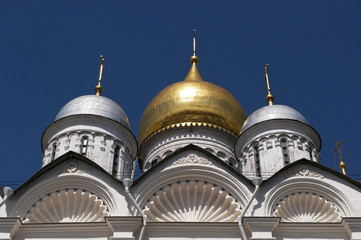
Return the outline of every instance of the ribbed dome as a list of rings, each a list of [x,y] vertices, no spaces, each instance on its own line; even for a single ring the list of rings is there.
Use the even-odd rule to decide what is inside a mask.
[[[309,124],[307,120],[296,110],[290,107],[283,105],[268,105],[257,110],[249,116],[242,126],[242,132],[256,124],[266,121],[276,119],[287,119],[294,120],[307,124]]]
[[[102,96],[90,95],[84,95],[86,96],[81,96],[74,99],[69,102],[60,110],[55,119],[56,120],[66,117],[74,115],[87,114],[91,115],[95,115],[105,117],[116,121],[120,123],[130,129],[130,124],[127,116],[123,109],[117,103],[110,99]]]
[[[138,139],[141,144],[150,134],[160,129],[180,123],[193,123],[202,124],[206,123],[215,125],[218,127],[222,127],[238,135],[241,129],[242,124],[247,117],[242,107],[239,103],[227,90],[208,82],[202,80],[196,65],[198,58],[194,56],[191,58],[192,66],[185,80],[181,82],[174,83],[163,90],[157,95],[152,100],[144,112],[140,122],[138,133]]]

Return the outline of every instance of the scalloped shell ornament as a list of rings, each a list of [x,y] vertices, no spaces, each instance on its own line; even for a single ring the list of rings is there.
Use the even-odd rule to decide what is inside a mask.
[[[309,193],[296,193],[298,194],[291,195],[283,199],[276,208],[273,215],[277,217],[281,217],[281,221],[286,222],[340,222],[341,218],[340,214],[337,208],[330,202],[320,196]]]
[[[212,184],[199,181],[181,181],[183,182],[174,183],[157,192],[150,200],[143,211],[147,216],[148,221],[155,222],[234,222],[241,213],[240,204],[232,197],[219,187]]]
[[[109,215],[107,208],[102,201],[96,195],[80,190],[62,190],[51,194],[44,197],[33,206],[25,218],[24,223],[48,223],[71,222],[97,222],[104,221],[104,217]]]

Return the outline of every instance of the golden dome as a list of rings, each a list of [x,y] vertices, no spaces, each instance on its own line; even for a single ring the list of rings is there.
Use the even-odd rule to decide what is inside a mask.
[[[154,97],[144,112],[139,125],[138,134],[138,139],[140,143],[153,133],[161,131],[165,129],[171,128],[177,125],[188,126],[192,125],[207,126],[223,128],[237,135],[239,134],[243,123],[246,119],[246,115],[242,107],[236,99],[226,90],[209,82],[203,81],[196,65],[198,62],[198,57],[192,55],[191,60],[192,66],[187,76],[184,81],[175,83],[167,87]]]

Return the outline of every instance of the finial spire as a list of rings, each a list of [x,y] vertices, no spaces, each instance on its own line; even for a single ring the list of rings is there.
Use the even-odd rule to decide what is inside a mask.
[[[99,96],[100,96],[103,90],[103,87],[101,85],[102,75],[104,71],[104,59],[102,55],[100,56],[101,60],[101,63],[99,77],[98,84],[95,88],[96,95]]]
[[[267,88],[268,94],[266,97],[266,100],[270,106],[273,105],[274,96],[270,93],[270,88],[268,76],[268,65],[269,67],[268,63],[265,68],[265,80],[267,84]]]
[[[343,162],[340,148],[341,143],[342,145],[342,139],[341,141],[336,143],[336,147],[335,152],[338,151],[340,161],[339,166],[339,167],[342,171],[343,174],[346,175],[346,170],[345,172],[346,164]]]
[[[193,35],[193,56],[196,56],[196,36],[195,33],[196,35],[196,31],[194,28]]]
[[[196,43],[195,34],[196,30],[194,28],[193,33],[193,54],[190,59],[190,61],[192,64],[192,66],[187,76],[186,75],[185,81],[201,81],[203,80],[196,65],[199,61],[199,59],[196,55]]]
[[[193,64],[193,63],[197,64],[199,62],[199,58],[196,55],[196,31],[194,28],[193,33],[193,55],[190,59],[191,63]]]

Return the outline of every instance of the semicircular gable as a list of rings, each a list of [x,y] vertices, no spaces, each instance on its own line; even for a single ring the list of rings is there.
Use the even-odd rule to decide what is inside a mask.
[[[341,217],[339,211],[333,204],[324,198],[318,195],[310,193],[306,193],[298,193],[287,196],[280,201],[274,211],[273,216],[280,217],[282,222],[341,222]]]
[[[135,181],[135,184],[132,189],[137,201],[141,208],[145,206],[150,197],[155,194],[158,190],[172,183],[182,181],[201,181],[211,183],[222,188],[242,205],[245,205],[251,195],[254,188],[250,180],[247,179],[235,169],[216,157],[206,151],[195,146],[190,145],[176,155],[168,156],[167,161],[163,161],[158,165],[148,171]]]
[[[147,216],[148,221],[155,222],[235,222],[241,213],[241,204],[239,203],[223,189],[219,186],[201,181],[196,181],[181,181],[170,184],[157,191],[148,201],[143,211]]]
[[[28,212],[23,222],[26,223],[49,223],[72,222],[97,222],[104,221],[104,216],[109,216],[109,212],[106,205],[95,195],[87,191],[76,189],[67,189],[65,190],[57,191],[46,195],[36,202]]]
[[[308,177],[302,176],[292,177],[281,183],[273,187],[265,200],[265,212],[266,216],[278,216],[282,218],[281,221],[301,221],[332,222],[337,221],[342,217],[351,217],[353,213],[353,209],[346,196],[338,189],[323,180],[323,176],[319,173],[315,172],[313,177]]]
[[[66,165],[69,171],[58,176],[47,179],[43,179],[37,183],[27,186],[26,190],[24,189],[13,210],[12,211],[11,216],[16,216],[24,219],[31,209],[38,204],[40,204],[39,199],[46,199],[50,200],[49,196],[55,197],[56,196],[51,194],[73,191],[78,198],[84,197],[87,192],[91,194],[90,198],[94,196],[101,201],[104,206],[106,206],[108,212],[111,213],[116,211],[115,197],[113,195],[108,185],[107,185],[98,178],[90,176],[86,173],[86,169],[78,169],[79,165],[73,161],[69,161]],[[58,168],[52,170],[57,171],[60,169]],[[79,202],[80,205],[84,199]],[[81,191],[80,195],[77,190]]]

